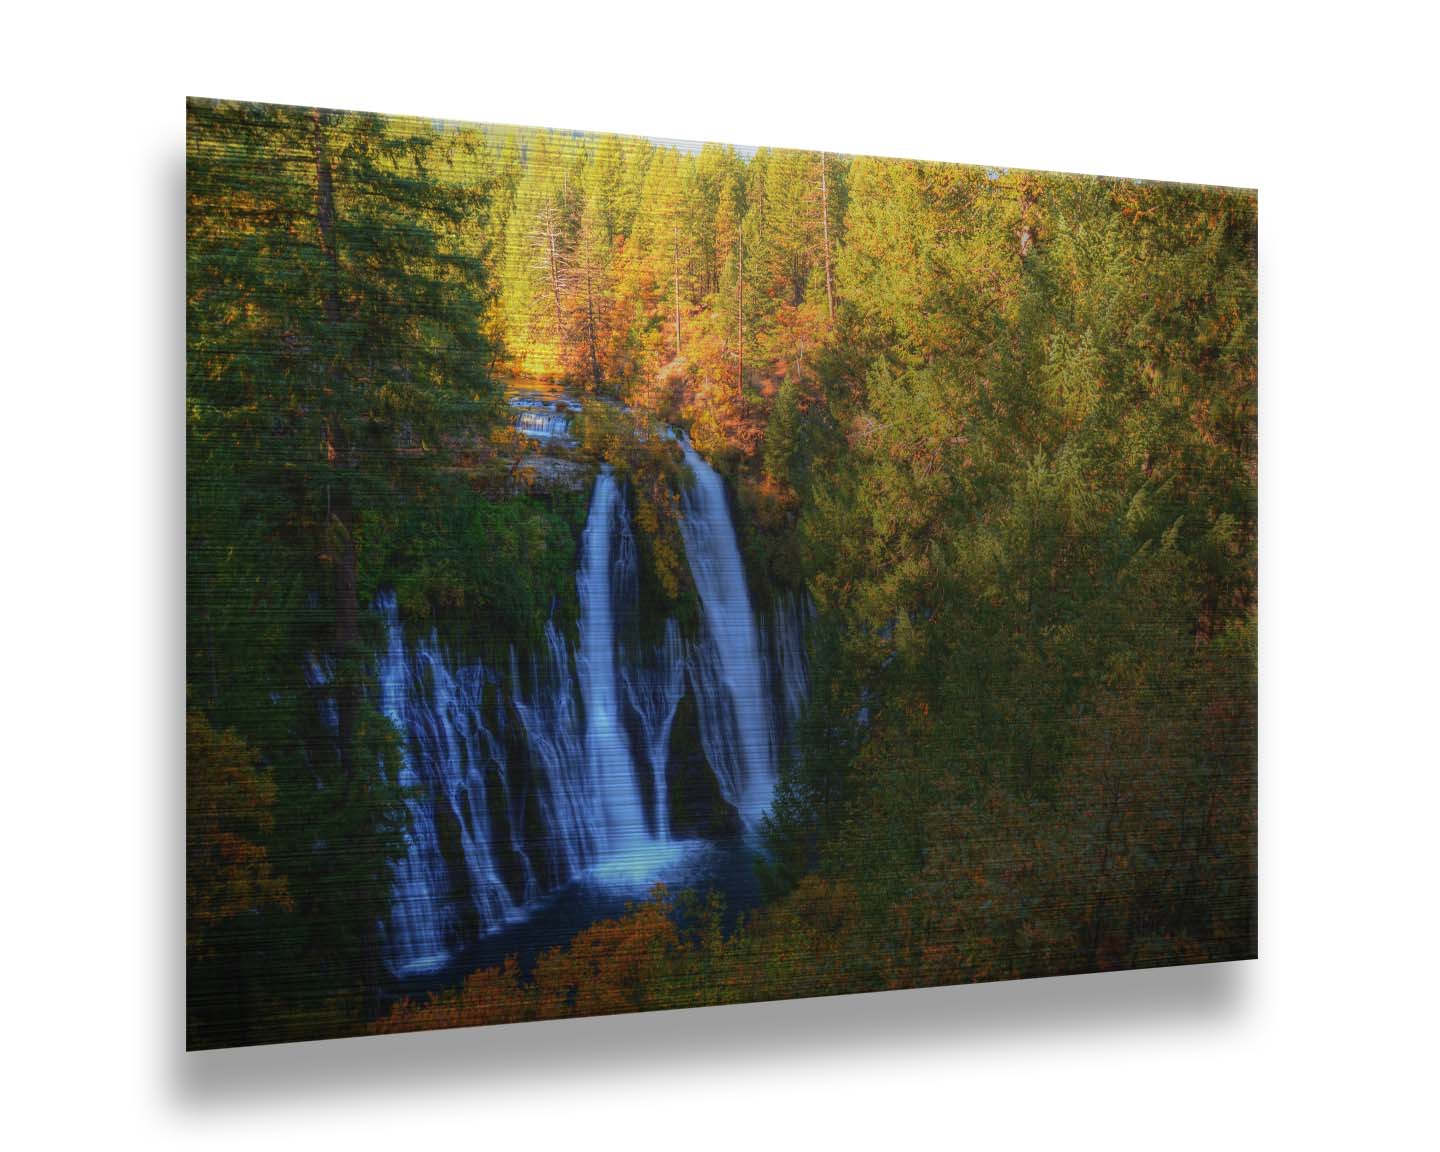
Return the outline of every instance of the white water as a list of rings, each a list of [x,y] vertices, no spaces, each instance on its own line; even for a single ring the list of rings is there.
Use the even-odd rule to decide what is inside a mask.
[[[406,854],[394,869],[394,901],[384,931],[390,968],[399,976],[440,969],[466,944],[528,914],[538,901],[575,880],[642,895],[654,877],[669,876],[703,842],[674,840],[671,826],[670,745],[680,701],[692,693],[705,757],[724,798],[751,828],[770,804],[775,783],[777,742],[793,731],[808,688],[802,637],[809,610],[794,598],[778,598],[763,630],[752,611],[722,480],[687,443],[681,444],[696,481],[683,500],[682,538],[702,606],[702,635],[687,645],[673,617],[655,646],[635,639],[639,568],[623,490],[607,466],[596,479],[580,549],[578,643],[572,646],[552,620],[540,643],[493,666],[453,659],[434,633],[408,645],[393,593],[376,598],[387,641],[378,658],[380,706],[405,738],[396,776],[409,791]]]
[[[528,688],[523,684],[515,649],[510,650],[511,703],[519,722],[533,780],[529,791],[539,809],[546,838],[540,846],[545,862],[544,890],[560,885],[600,857],[594,814],[595,797],[588,787],[584,737],[569,648],[553,622],[546,623],[543,648],[530,652]]]
[[[648,665],[626,662],[621,673],[625,688],[626,701],[637,717],[642,735],[641,752],[650,769],[654,799],[654,832],[657,839],[667,842],[670,838],[670,825],[667,774],[670,738],[679,704],[684,692],[685,674],[684,650],[676,621],[672,618],[666,620],[664,637]]]
[[[492,849],[486,771],[500,759],[498,746],[481,721],[484,669],[476,666],[452,672],[434,634],[407,654],[393,594],[378,600],[388,642],[379,669],[382,711],[410,738],[402,751],[397,780],[410,794],[411,827],[406,836],[407,854],[395,869],[395,896],[387,938],[392,953],[404,957],[405,970],[424,970],[442,965],[465,918],[450,896],[452,881],[436,824],[442,818],[454,822],[461,846],[473,914],[482,931],[500,924],[515,911],[515,904],[498,871]]]
[[[773,645],[775,674],[779,688],[783,722],[788,736],[794,736],[810,691],[809,674],[805,648],[805,631],[814,613],[814,606],[808,597],[786,591],[777,595],[773,601],[770,633]]]
[[[644,852],[650,840],[636,769],[622,721],[618,688],[615,599],[619,489],[607,464],[597,479],[582,540],[580,572],[577,579],[581,607],[579,677],[586,718],[587,783],[599,803],[601,854],[607,858]]]
[[[513,422],[516,429],[532,439],[572,444],[574,439],[570,436],[571,418],[570,410],[557,403],[522,396],[509,402],[515,414]]]
[[[776,780],[775,736],[767,664],[762,658],[757,628],[722,478],[683,438],[680,446],[696,480],[683,499],[681,528],[689,566],[703,607],[706,635],[692,662],[692,678],[702,698],[702,736],[713,767],[721,760],[726,768],[717,772],[725,795],[748,825],[756,824],[770,804]]]

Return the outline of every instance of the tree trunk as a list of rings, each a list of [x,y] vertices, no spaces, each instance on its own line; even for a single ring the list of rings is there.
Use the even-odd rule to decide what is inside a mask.
[[[743,262],[744,254],[743,231],[737,227],[738,249],[737,307],[738,360],[737,369],[737,395],[742,415],[744,411],[744,329],[743,306]]]
[[[682,355],[680,291],[679,280],[679,272],[678,227],[673,230],[674,262],[674,299],[676,360],[680,359]]]
[[[1028,178],[1022,181],[1019,200],[1020,220],[1018,231],[1018,240],[1019,254],[1022,261],[1030,254],[1035,242],[1035,231],[1034,212],[1038,200],[1037,185]]]
[[[333,689],[337,719],[337,748],[342,778],[347,788],[354,778],[354,744],[360,700],[357,668],[360,661],[357,564],[353,526],[354,516],[350,485],[351,453],[341,411],[345,399],[342,376],[335,349],[328,349],[326,373],[330,384],[329,411],[323,423],[326,456],[332,471],[332,482],[327,485],[327,549],[331,557],[335,613],[333,634],[335,663]],[[333,173],[324,135],[324,113],[317,109],[312,114],[316,183],[316,218],[326,269],[322,306],[333,337],[341,319],[338,252],[335,228]]]
[[[828,189],[826,153],[822,152],[821,157],[822,224],[823,230],[825,276],[826,284],[828,316],[832,325],[834,320],[834,297],[831,261],[831,250],[828,220]]]
[[[327,322],[334,327],[340,322],[340,310],[338,290],[338,252],[335,236],[335,215],[333,193],[333,173],[324,138],[325,113],[318,109],[312,111],[313,141],[316,170],[316,216],[322,251],[326,262],[327,276],[323,294],[323,307]]]
[[[547,209],[544,219],[544,234],[547,250],[547,270],[556,317],[556,354],[559,359],[563,353],[565,325],[561,289],[560,259],[557,247],[553,209]]]
[[[593,277],[590,256],[587,249],[585,267],[589,345],[593,383],[596,390],[600,388],[602,380],[597,348],[597,338],[593,289]]]

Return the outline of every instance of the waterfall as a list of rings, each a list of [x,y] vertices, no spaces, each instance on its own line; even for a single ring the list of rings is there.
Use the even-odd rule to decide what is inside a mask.
[[[408,739],[402,747],[396,780],[406,792],[411,825],[406,837],[406,855],[395,869],[393,910],[386,938],[399,970],[418,971],[443,965],[471,917],[484,932],[513,913],[515,905],[497,866],[487,773],[498,768],[503,782],[503,751],[481,721],[485,671],[480,665],[452,669],[434,634],[407,653],[394,595],[380,596],[376,605],[385,626],[387,644],[379,665],[380,708]],[[448,861],[442,847],[441,822],[452,828],[460,848],[459,860]]]
[[[569,649],[552,620],[545,625],[544,646],[530,653],[528,691],[522,683],[517,655],[512,644],[510,653],[512,703],[536,784],[532,791],[547,836],[543,846],[549,887],[558,886],[598,858],[600,848],[596,840],[595,798],[587,789],[584,737]]]
[[[664,638],[649,660],[631,659],[623,663],[621,672],[627,702],[636,717],[642,753],[651,771],[653,798],[653,831],[658,841],[670,840],[670,827],[667,776],[671,732],[684,689],[685,677],[684,649],[676,621],[670,617],[665,623]]]
[[[596,482],[581,546],[581,567],[577,580],[581,610],[579,675],[586,720],[585,729],[587,784],[598,803],[603,851],[610,858],[644,851],[650,838],[635,766],[621,714],[617,665],[616,582],[633,572],[634,549],[621,546],[621,492],[608,465],[604,466]]]
[[[809,674],[805,648],[805,631],[814,613],[814,606],[807,596],[785,591],[776,596],[773,603],[770,630],[773,663],[779,696],[780,715],[787,739],[793,739],[809,694]]]
[[[767,663],[762,659],[758,633],[722,477],[682,438],[679,442],[695,480],[683,499],[681,531],[687,558],[704,612],[705,637],[692,656],[692,678],[701,704],[702,739],[725,796],[749,826],[757,822],[770,803],[777,773]]]
[[[392,912],[381,926],[390,968],[398,977],[441,969],[474,940],[530,914],[540,901],[579,878],[629,891],[658,874],[696,842],[672,837],[671,741],[682,701],[690,692],[704,758],[721,797],[752,827],[771,802],[779,743],[792,738],[808,689],[803,632],[812,610],[804,596],[778,595],[761,626],[751,606],[722,479],[682,440],[695,483],[683,498],[681,535],[701,604],[701,633],[688,642],[674,617],[665,620],[658,639],[641,628],[638,552],[622,486],[607,465],[597,475],[580,544],[576,587],[581,611],[574,643],[552,619],[536,642],[487,663],[446,650],[436,633],[407,637],[393,592],[379,594],[374,605],[386,638],[377,658],[380,707],[401,736],[400,756],[390,769],[405,792],[409,819],[404,856],[394,865]],[[305,673],[315,685],[328,681],[330,668],[312,658]]]
[[[512,399],[510,406],[514,411],[513,426],[524,435],[533,439],[573,445],[573,439],[570,435],[571,420],[570,411],[558,404],[528,397]]]
[[[660,644],[652,648],[639,642],[640,607],[638,551],[624,498],[617,501],[616,530],[616,552],[612,567],[612,592],[620,638],[618,670],[634,758],[649,769],[650,796],[646,805],[649,832],[660,845],[671,840],[667,776],[670,736],[684,687],[684,647],[676,620],[667,618]]]

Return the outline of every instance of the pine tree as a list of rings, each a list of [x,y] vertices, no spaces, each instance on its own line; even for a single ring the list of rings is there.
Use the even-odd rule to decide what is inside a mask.
[[[233,727],[272,770],[279,799],[271,855],[288,882],[294,913],[270,919],[254,946],[290,955],[278,970],[289,985],[277,997],[291,1023],[329,1013],[375,983],[375,927],[388,901],[389,862],[400,851],[404,812],[395,779],[395,733],[375,706],[360,606],[365,523],[413,494],[445,460],[445,447],[494,413],[484,249],[486,183],[439,178],[438,172],[468,146],[427,124],[313,110],[194,101],[187,107],[187,382],[189,477],[190,660],[205,672],[206,687],[192,700],[216,726]],[[254,1020],[245,1027],[280,1029],[279,1018]]]

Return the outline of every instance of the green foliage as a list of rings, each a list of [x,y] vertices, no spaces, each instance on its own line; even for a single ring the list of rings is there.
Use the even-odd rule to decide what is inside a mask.
[[[816,691],[823,722],[787,771],[771,828],[774,865],[792,885],[800,860],[852,886],[868,930],[891,945],[888,980],[923,983],[1253,954],[1254,940],[1254,660],[1255,578],[1255,265],[1253,197],[1242,193],[864,160],[853,163],[839,289],[845,305],[823,400],[844,439],[821,438],[801,487],[808,581],[840,652],[819,674]],[[812,755],[840,743],[833,702],[849,698],[866,717],[853,757],[829,760],[844,814],[821,810]],[[794,433],[780,409],[778,460]]]
[[[402,811],[389,780],[394,734],[373,708],[356,607],[392,586],[407,617],[434,619],[482,640],[531,638],[549,618],[570,622],[584,494],[525,495],[495,480],[496,364],[561,379],[588,393],[576,455],[625,481],[641,560],[642,601],[655,618],[697,611],[678,528],[686,469],[660,424],[677,422],[731,483],[751,588],[760,607],[775,588],[804,589],[819,613],[810,633],[811,698],[765,827],[764,908],[727,937],[715,908],[663,896],[547,955],[529,981],[513,966],[477,974],[452,996],[397,1011],[381,1028],[538,1017],[1252,955],[1255,947],[1256,207],[1252,193],[786,151],[678,150],[635,139],[504,129],[477,132],[305,110],[197,103],[189,107],[188,657],[195,762],[233,783],[254,813],[220,812],[206,836],[239,835],[247,862],[206,895],[244,970],[217,968],[195,949],[196,980],[243,988],[247,1025],[214,1023],[210,1041],[358,1027]],[[287,984],[264,971],[310,973]]]
[[[465,633],[494,641],[533,641],[551,618],[561,625],[573,624],[578,612],[575,588],[576,552],[586,510],[582,492],[562,492],[543,497],[522,494],[495,500],[477,492],[460,477],[439,477],[425,494],[414,501],[366,518],[362,526],[361,587],[367,598],[392,585],[403,616],[419,622],[442,622]]]
[[[699,606],[687,563],[680,531],[682,491],[693,481],[679,447],[660,421],[643,413],[606,402],[588,404],[574,425],[584,457],[610,467],[626,486],[640,563],[642,624],[659,626],[666,615],[674,613],[687,628],[695,624]]]
[[[289,901],[263,910],[223,950],[191,947],[191,980],[212,989],[240,979],[248,1009],[238,1016],[219,1007],[192,1016],[191,1045],[250,1042],[356,1028],[379,968],[374,928],[388,907],[390,862],[403,851],[404,807],[395,779],[396,733],[376,707],[359,598],[367,531],[423,501],[455,445],[497,412],[486,258],[489,180],[455,175],[477,157],[477,140],[421,123],[290,108],[192,100],[187,107],[187,642],[191,706],[249,748],[274,788],[273,818],[255,834]],[[204,773],[215,745],[197,736],[191,741],[192,773]]]

